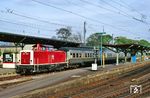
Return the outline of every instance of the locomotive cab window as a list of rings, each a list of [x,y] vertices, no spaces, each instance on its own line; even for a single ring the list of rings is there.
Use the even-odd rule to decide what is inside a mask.
[[[42,50],[45,51],[46,49],[46,47],[42,47]]]

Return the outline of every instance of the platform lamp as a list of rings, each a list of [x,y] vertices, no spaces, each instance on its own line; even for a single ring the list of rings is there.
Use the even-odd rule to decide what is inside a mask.
[[[103,34],[106,34],[106,31],[105,33],[103,29],[103,32],[100,32],[96,34],[100,34],[101,38],[101,42],[100,47],[101,47],[100,51],[101,57],[101,65],[104,69],[104,66],[102,66],[102,62],[103,64],[102,59],[103,55],[102,54],[102,50],[103,52],[102,47],[102,42],[103,44],[102,39]]]

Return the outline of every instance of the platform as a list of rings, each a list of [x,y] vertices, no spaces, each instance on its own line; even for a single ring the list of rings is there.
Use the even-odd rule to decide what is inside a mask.
[[[16,70],[14,69],[10,69],[6,68],[8,69],[2,68],[0,68],[0,76],[6,75],[15,74],[16,72]]]

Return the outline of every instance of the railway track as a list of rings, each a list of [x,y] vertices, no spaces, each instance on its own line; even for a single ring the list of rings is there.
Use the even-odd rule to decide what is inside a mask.
[[[150,68],[148,65],[137,69],[131,70],[126,73],[118,75],[111,75],[107,78],[102,80],[90,83],[90,84],[79,87],[71,88],[64,90],[66,91],[62,91],[55,93],[52,94],[48,97],[51,98],[61,98],[63,97],[70,98],[68,97],[73,98],[139,98],[141,96],[148,95],[146,94],[150,93],[150,78],[149,74],[150,72]],[[142,85],[142,93],[138,94],[130,94],[130,85]],[[142,77],[144,78],[141,78]]]
[[[49,98],[70,98],[94,98],[102,96],[106,97],[110,97],[110,96],[115,98],[118,96],[128,96],[130,85],[131,84],[136,83],[136,85],[138,81],[138,83],[143,85],[143,93],[147,94],[149,91],[149,84],[146,84],[148,80],[145,79],[145,77],[141,79],[140,77],[149,73],[149,66],[146,66],[146,64],[150,64],[150,63],[138,63],[137,65],[133,65],[129,64],[125,66],[107,67],[107,70],[105,69],[98,71],[95,72],[91,71],[87,68],[82,69],[70,70],[58,73],[52,74],[51,73],[47,76],[42,78],[38,78],[40,77],[38,74],[34,81],[33,80],[26,83],[26,82],[14,87],[15,88],[6,89],[2,92],[0,94],[3,98],[7,98],[11,96],[18,95],[15,98]],[[73,75],[77,75],[78,74],[83,76],[76,78],[72,78]],[[109,96],[109,93],[112,92]],[[125,72],[128,71],[128,73]],[[46,86],[50,85],[49,86],[49,87]],[[38,89],[41,88],[43,89]],[[34,90],[36,91],[31,91]],[[23,94],[21,95],[18,94]]]
[[[54,72],[49,72],[39,73],[27,75],[12,74],[10,75],[11,74],[7,75],[4,75],[0,77],[0,91],[4,90],[12,86],[14,86],[22,83],[25,82],[33,80],[36,80],[38,78],[46,77],[55,73],[55,74],[61,72],[60,71],[56,71]],[[69,70],[65,70],[61,71],[62,72],[71,70],[73,69],[67,69]],[[63,80],[66,81],[68,80]]]
[[[35,77],[47,75],[52,73],[54,72],[46,72],[44,73],[39,73],[27,75],[14,74],[8,75],[4,75],[0,77],[0,81],[4,81],[16,79],[30,77]]]
[[[22,76],[20,75],[9,75],[11,76],[6,76],[0,77],[0,81],[3,81],[15,79],[22,78]]]

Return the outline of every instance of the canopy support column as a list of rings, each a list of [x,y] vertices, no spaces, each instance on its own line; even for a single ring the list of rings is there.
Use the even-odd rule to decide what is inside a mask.
[[[119,63],[119,52],[117,48],[116,57],[116,65],[120,64]]]

